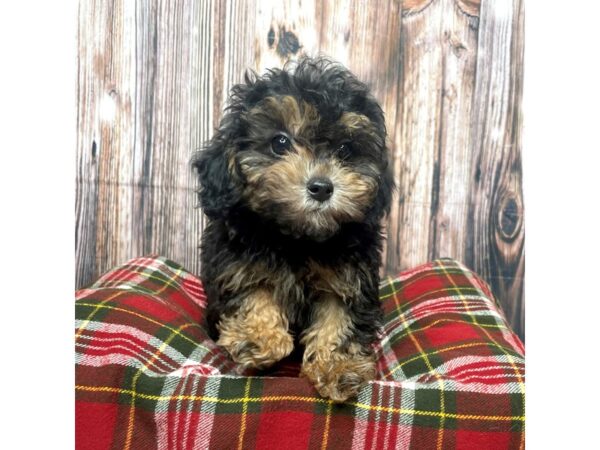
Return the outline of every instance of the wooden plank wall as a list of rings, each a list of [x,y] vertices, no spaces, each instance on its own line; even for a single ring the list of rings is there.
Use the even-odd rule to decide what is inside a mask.
[[[246,67],[260,72],[305,54],[326,54],[343,63],[372,86],[385,111],[399,195],[395,199],[387,227],[388,236],[384,272],[391,274],[440,256],[456,257],[482,275],[491,285],[512,325],[522,337],[524,330],[523,287],[524,262],[523,247],[524,238],[520,151],[523,38],[523,0],[452,0],[264,0],[198,1],[170,0],[81,0],[79,9],[78,122],[76,230],[77,287],[85,286],[107,269],[134,256],[156,253],[172,258],[197,273],[199,269],[198,247],[203,221],[200,211],[194,208],[196,181],[188,165],[190,154],[212,136],[231,86],[241,81]]]

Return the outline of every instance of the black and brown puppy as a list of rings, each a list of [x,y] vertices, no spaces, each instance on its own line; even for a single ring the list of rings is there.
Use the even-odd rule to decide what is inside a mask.
[[[193,163],[199,172],[201,206],[209,220],[202,237],[202,276],[208,297],[208,323],[212,334],[237,362],[253,368],[266,368],[290,354],[294,347],[294,336],[304,348],[302,371],[315,385],[320,394],[335,401],[343,401],[356,394],[361,385],[375,376],[373,343],[377,338],[381,315],[378,293],[380,255],[382,239],[380,221],[389,209],[393,184],[386,146],[386,132],[382,110],[365,85],[343,67],[327,60],[305,58],[293,67],[270,71],[262,77],[247,74],[245,82],[234,87],[224,116],[208,147],[194,156]]]

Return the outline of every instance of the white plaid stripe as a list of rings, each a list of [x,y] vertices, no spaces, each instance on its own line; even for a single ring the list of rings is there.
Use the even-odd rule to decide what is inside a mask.
[[[103,275],[89,287],[92,288],[106,287],[121,288],[119,281],[127,280],[123,282],[123,288],[128,288],[131,283],[140,283],[147,279],[149,274],[155,271],[159,271],[159,269],[165,267],[163,258],[142,257],[129,261],[124,265]],[[132,268],[137,266],[143,270],[137,274]]]
[[[170,426],[167,419],[169,400],[160,400],[157,404],[155,415],[155,421],[157,429],[157,449],[179,448],[210,449],[210,440],[217,406],[217,402],[200,402],[200,411],[197,411],[198,403],[188,400],[176,399],[177,421]],[[171,377],[166,379],[160,396],[173,396],[186,391],[186,385],[191,385],[191,390],[187,389],[195,395],[202,395],[208,397],[217,398],[220,384],[221,377],[204,377],[192,375],[183,379]],[[191,427],[192,413],[199,414],[195,428]],[[177,437],[180,433],[181,426],[183,433],[182,442],[177,441]],[[201,392],[199,387],[202,379],[205,383],[205,388]],[[180,413],[185,411],[187,414]],[[188,446],[191,441],[191,447]]]
[[[405,449],[409,448],[412,437],[412,428],[414,417],[412,414],[402,414],[401,412],[399,421],[400,429],[399,427],[396,444],[396,449]],[[403,383],[400,392],[401,395],[400,408],[404,410],[415,410],[415,394],[414,389],[411,389],[410,383]]]
[[[182,413],[177,415],[177,420],[174,421],[169,440],[170,448],[185,448],[186,446],[189,429],[189,425],[191,421],[190,413],[193,411],[193,402],[187,399],[178,398],[175,402],[177,411]],[[189,377],[180,378],[180,382],[176,390],[179,395],[184,395],[188,392],[187,387],[190,384],[192,388],[198,385],[198,378],[194,376],[187,376]],[[177,440],[181,432],[183,434],[181,442]],[[191,392],[195,392],[193,389]]]
[[[79,336],[76,343],[76,349],[80,349],[76,354],[76,364],[99,367],[110,364],[115,364],[138,368],[143,367],[154,355],[165,342],[136,328],[124,325],[92,321],[86,323],[84,332],[95,331],[101,331],[108,334],[113,334],[115,338],[106,338],[95,335],[90,337],[83,333]],[[166,356],[178,364],[183,364],[187,358],[177,350],[168,345],[159,352],[159,356],[153,365],[167,366],[171,370],[176,370],[180,365],[174,366],[162,357]],[[85,349],[114,350],[106,355],[90,355],[85,353]],[[136,357],[124,355],[117,350],[137,349]],[[149,368],[145,373],[150,376],[163,375],[168,371],[156,372]],[[82,326],[85,321],[76,320],[76,328]],[[124,341],[129,345],[126,347],[114,343],[120,341]],[[142,347],[135,341],[143,342],[152,349]],[[136,339],[127,340],[128,336]]]
[[[390,440],[392,436],[392,431],[393,429],[389,426],[392,424],[396,424],[396,415],[392,413],[386,413],[385,418],[385,423],[386,431],[384,437],[384,441],[383,448],[390,448]],[[382,384],[380,388],[385,389],[388,394],[388,398],[387,407],[392,408],[396,406],[395,404],[397,396],[400,393],[398,389],[391,388],[388,386]]]
[[[159,257],[157,258],[138,258],[130,261],[125,265],[100,277],[89,289],[108,288],[139,291],[151,293],[154,291],[142,288],[140,284],[148,279],[154,279],[159,283],[164,283],[164,280],[158,278],[157,273],[169,281],[165,284],[186,291],[180,276],[187,272],[180,270],[176,275],[171,268],[165,264],[166,258]]]
[[[210,446],[210,438],[215,417],[217,402],[202,402],[200,410],[202,415],[197,428],[194,448],[201,449],[208,449]],[[221,377],[211,377],[206,380],[206,385],[204,391],[204,395],[208,397],[218,397],[218,395],[220,388]]]
[[[371,415],[371,411],[363,408],[356,408],[354,412],[354,428],[352,440],[352,450],[362,450],[366,448],[366,443],[365,441],[367,428],[369,424],[369,416]],[[374,383],[370,382],[362,389],[358,392],[358,403],[365,404],[370,404],[373,395]]]
[[[154,415],[157,432],[156,435],[157,443],[157,447],[161,449],[175,448],[171,444],[169,437],[173,432],[169,428],[168,412],[171,400],[167,399],[163,400],[159,399],[156,404],[156,407]],[[170,377],[164,379],[163,387],[161,393],[161,398],[164,397],[174,396],[181,380],[180,378]]]
[[[438,298],[423,302],[417,306],[408,310],[386,323],[386,335],[382,344],[383,345],[390,339],[413,325],[417,321],[444,313],[453,313],[472,316],[495,317],[495,322],[499,328],[506,329],[503,319],[495,309],[489,299],[476,296],[468,295],[463,296],[450,296]],[[463,299],[474,301],[466,306],[461,302]],[[481,308],[474,311],[473,308]]]

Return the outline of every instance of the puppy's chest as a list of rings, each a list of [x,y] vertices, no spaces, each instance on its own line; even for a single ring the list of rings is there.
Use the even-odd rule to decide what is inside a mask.
[[[273,264],[268,264],[264,262],[239,262],[230,266],[226,271],[219,276],[219,280],[225,290],[233,292],[242,292],[261,287],[271,290],[280,303],[290,306],[296,304],[298,305],[315,300],[325,294],[334,295],[344,300],[352,299],[358,296],[360,292],[360,268],[344,263],[333,265],[326,265],[309,258],[301,264],[290,265],[285,263]]]
[[[295,272],[295,276],[304,287],[306,294],[310,297],[316,296],[317,297],[325,293],[332,294],[345,300],[358,296],[360,289],[360,285],[357,268],[347,264],[341,264],[333,266],[325,265],[318,263],[313,260],[309,260],[305,266],[300,270]]]

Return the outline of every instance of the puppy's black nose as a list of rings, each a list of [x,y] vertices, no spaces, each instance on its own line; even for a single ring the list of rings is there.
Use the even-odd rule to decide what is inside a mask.
[[[333,192],[334,188],[333,184],[330,179],[322,177],[316,177],[309,180],[307,184],[307,189],[311,197],[319,202],[323,202],[330,198]]]

